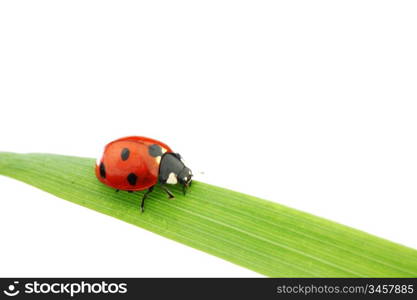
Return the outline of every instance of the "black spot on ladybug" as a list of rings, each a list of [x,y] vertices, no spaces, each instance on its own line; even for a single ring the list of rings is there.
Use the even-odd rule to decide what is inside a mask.
[[[153,144],[148,147],[149,154],[154,157],[157,157],[163,155],[161,146],[157,145],[158,144]]]
[[[130,173],[127,177],[127,181],[128,181],[130,185],[136,185],[137,178],[138,178],[136,174],[134,173]]]
[[[106,173],[104,164],[105,163],[101,162],[99,167],[100,175],[103,179],[104,178],[106,177]]]
[[[121,153],[121,159],[124,161],[126,161],[129,157],[130,152],[128,148],[124,148]]]

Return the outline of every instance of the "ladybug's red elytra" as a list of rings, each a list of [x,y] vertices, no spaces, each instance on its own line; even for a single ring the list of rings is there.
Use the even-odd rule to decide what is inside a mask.
[[[169,198],[175,198],[166,186],[166,184],[182,184],[184,195],[191,184],[193,175],[190,169],[186,167],[178,153],[174,153],[169,146],[159,141],[150,138],[137,136],[129,136],[112,141],[106,145],[102,157],[96,163],[95,172],[98,179],[103,183],[117,190],[124,190],[129,192],[147,190],[142,197],[141,206],[141,210],[143,213],[145,200],[152,191],[157,184],[167,193]]]

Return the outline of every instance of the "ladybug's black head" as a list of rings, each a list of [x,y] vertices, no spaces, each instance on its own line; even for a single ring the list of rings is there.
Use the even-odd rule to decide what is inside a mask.
[[[185,187],[191,186],[192,171],[187,167],[185,165],[181,159],[181,156],[177,153],[165,153],[162,157],[160,162],[159,173],[159,182],[163,184],[175,184],[179,183]]]
[[[186,187],[190,186],[192,178],[193,175],[191,171],[188,167],[184,166],[184,167],[177,175],[178,182],[182,185]]]

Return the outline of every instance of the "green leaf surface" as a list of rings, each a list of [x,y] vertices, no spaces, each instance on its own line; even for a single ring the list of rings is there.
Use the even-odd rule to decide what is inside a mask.
[[[141,192],[131,194],[122,192],[118,193],[98,181],[94,173],[94,159],[47,154],[21,154],[0,152],[0,174],[20,180],[64,199],[138,226],[171,239],[219,257],[267,276],[280,277],[417,277],[417,251],[331,221],[281,205],[233,191],[200,182],[195,182],[187,195],[183,196],[180,187],[173,187],[176,198],[169,201],[163,191],[157,189],[149,196],[143,215],[139,209]]]

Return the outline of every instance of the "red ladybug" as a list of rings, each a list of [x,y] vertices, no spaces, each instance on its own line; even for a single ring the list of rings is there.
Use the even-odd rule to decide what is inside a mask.
[[[174,153],[169,146],[159,141],[147,137],[131,136],[115,140],[106,145],[101,159],[97,161],[95,170],[97,178],[103,183],[118,190],[125,190],[129,192],[147,190],[142,197],[141,210],[143,213],[145,199],[157,184],[168,194],[169,198],[173,198],[174,196],[165,185],[178,183],[182,185],[184,194],[186,190],[191,184],[192,173],[190,169],[182,162],[181,157],[178,153]]]

